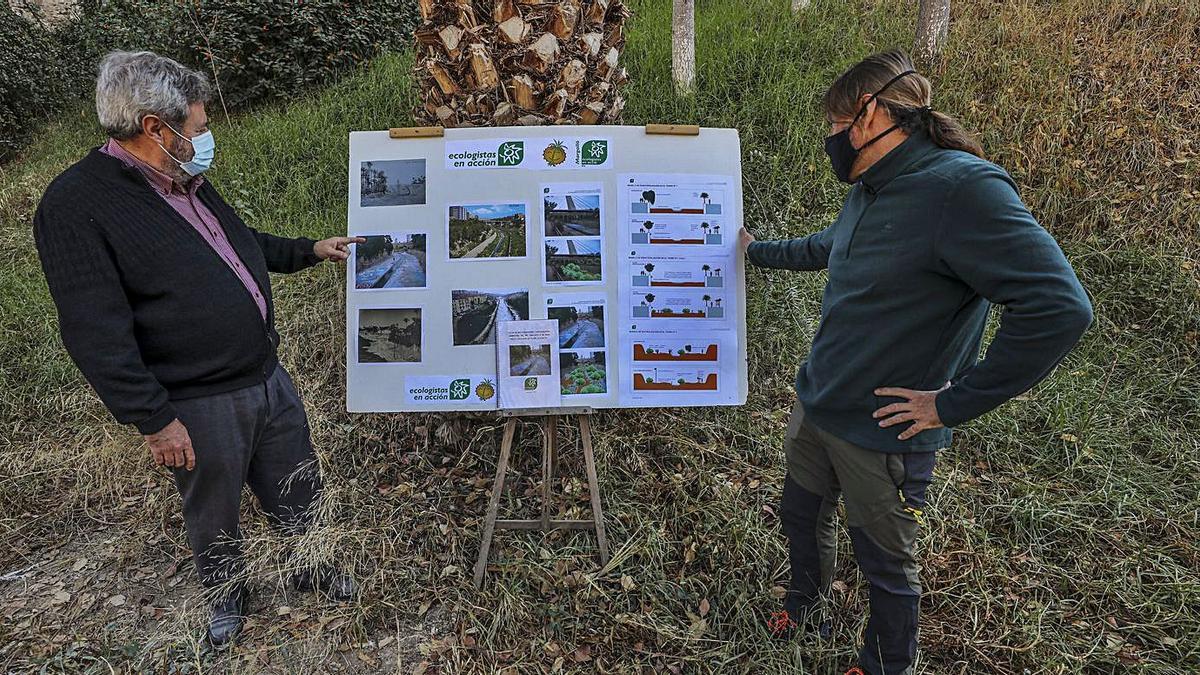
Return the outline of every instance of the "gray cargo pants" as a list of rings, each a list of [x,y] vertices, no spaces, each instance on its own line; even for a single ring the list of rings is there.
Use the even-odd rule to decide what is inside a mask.
[[[322,486],[310,439],[307,417],[290,376],[280,364],[264,383],[221,394],[173,401],[178,418],[187,429],[195,452],[195,468],[190,472],[182,468],[172,469],[182,501],[187,534],[201,582],[207,587],[218,585],[239,571],[241,554],[239,519],[243,486],[247,483],[274,526],[288,534],[303,532],[312,518],[312,505]]]

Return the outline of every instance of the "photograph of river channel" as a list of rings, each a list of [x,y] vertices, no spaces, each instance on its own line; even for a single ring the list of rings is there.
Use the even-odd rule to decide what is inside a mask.
[[[389,308],[385,309],[360,309],[357,336],[358,363],[415,363],[421,361],[421,308]]]
[[[424,232],[399,234],[365,235],[366,241],[355,245],[353,253],[354,257],[355,288],[360,290],[373,289],[425,288],[427,284],[426,277],[426,246],[427,236]]]
[[[452,290],[453,344],[459,346],[495,344],[496,323],[501,321],[518,320],[527,320],[529,316],[529,301],[527,289],[516,289],[504,290],[489,289],[485,290]]]

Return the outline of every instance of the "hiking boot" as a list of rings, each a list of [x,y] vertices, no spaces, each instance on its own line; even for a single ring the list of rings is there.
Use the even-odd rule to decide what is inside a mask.
[[[220,650],[232,645],[244,626],[246,598],[247,592],[243,586],[238,586],[229,595],[213,604],[212,613],[206,635],[206,639],[213,648]]]
[[[352,577],[347,573],[327,565],[320,565],[315,572],[311,569],[301,570],[292,576],[292,587],[296,590],[302,592],[310,592],[318,589],[335,602],[348,602],[354,600],[357,595],[357,587]]]

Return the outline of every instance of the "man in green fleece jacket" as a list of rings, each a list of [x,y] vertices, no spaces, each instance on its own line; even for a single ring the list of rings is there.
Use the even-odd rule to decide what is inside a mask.
[[[819,601],[831,581],[835,545],[834,504],[843,493],[855,557],[870,586],[870,615],[856,672],[884,675],[910,673],[915,659],[920,588],[915,548],[936,451],[950,446],[951,428],[981,415],[1029,389],[1048,374],[1080,338],[1093,319],[1089,300],[1060,248],[1023,205],[1007,172],[984,159],[979,145],[953,119],[929,108],[931,86],[901,51],[871,56],[845,72],[825,94],[824,109],[832,129],[825,146],[836,174],[853,185],[834,224],[799,240],[757,241],[744,229],[741,237],[750,261],[758,266],[803,271],[828,270],[819,327],[796,382],[797,400],[785,437],[788,466],[780,518],[788,539],[792,578],[785,606],[791,621],[828,628],[819,617]],[[1000,326],[983,359],[978,360],[989,305],[1002,306]]]

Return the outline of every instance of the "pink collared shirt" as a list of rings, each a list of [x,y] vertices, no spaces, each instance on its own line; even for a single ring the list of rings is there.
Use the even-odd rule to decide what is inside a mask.
[[[124,148],[114,139],[110,139],[100,150],[104,153],[120,160],[125,164],[139,170],[158,194],[197,231],[238,277],[253,298],[265,321],[267,314],[266,300],[259,286],[230,243],[218,220],[196,194],[205,179],[200,176],[193,178],[187,186],[178,185],[172,178],[135,156]]]

